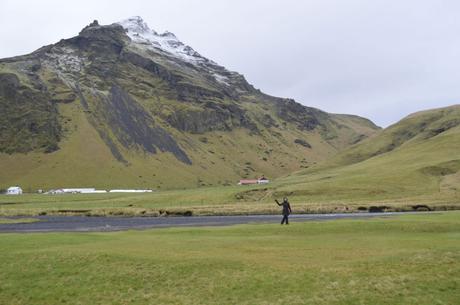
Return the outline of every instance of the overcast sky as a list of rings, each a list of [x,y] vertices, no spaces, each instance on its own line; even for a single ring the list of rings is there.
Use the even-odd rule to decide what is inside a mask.
[[[336,113],[350,113],[368,117],[381,126],[386,126],[415,111],[460,103],[460,1],[438,0],[228,0],[99,0],[60,1],[56,0],[0,0],[0,58],[28,53],[44,45],[74,36],[86,25],[96,18],[102,24],[109,24],[136,15],[142,16],[152,29],[161,32],[169,30],[201,54],[232,70],[242,73],[255,87],[275,96],[295,98],[300,103]]]

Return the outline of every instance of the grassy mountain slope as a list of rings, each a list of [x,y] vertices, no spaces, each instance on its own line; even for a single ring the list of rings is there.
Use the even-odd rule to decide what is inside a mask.
[[[32,195],[0,198],[0,215],[76,214],[93,215],[181,215],[193,213],[193,215],[260,214],[280,212],[273,199],[288,196],[296,213],[345,212],[376,210],[410,211],[431,209],[440,210],[459,208],[460,196],[460,124],[456,123],[460,117],[460,105],[446,108],[431,110],[412,115],[382,131],[373,137],[351,147],[333,157],[290,175],[278,178],[270,184],[252,187],[240,186],[218,186],[181,190],[168,190],[146,194],[121,194],[56,196]],[[246,137],[231,133],[222,133],[208,140],[208,145],[214,145],[212,149],[217,150],[220,135],[226,136],[225,140],[240,141]],[[110,151],[106,148],[107,160],[100,158],[97,163],[119,165],[111,161]],[[46,176],[48,171],[59,170],[48,166],[49,162],[43,162],[41,175]],[[228,145],[229,154],[223,155],[234,161],[238,155],[238,150],[231,151],[232,146]],[[76,155],[75,167],[68,171],[81,171],[79,164],[86,164]],[[102,172],[110,165],[104,165],[98,178],[102,180],[107,173]],[[105,147],[101,142],[85,145],[89,151],[93,145]],[[26,164],[33,158],[25,157],[18,164]],[[84,167],[85,171],[94,174],[95,170]],[[242,148],[252,143],[239,142]],[[13,174],[16,165],[6,170]],[[312,143],[312,147],[320,145],[321,141]],[[70,152],[63,151],[61,156],[68,156]],[[135,171],[142,172],[140,165]],[[183,176],[189,173],[182,171]],[[288,140],[289,134],[284,134]],[[165,174],[171,173],[165,169]],[[125,169],[121,166],[117,170]]]
[[[57,196],[33,195],[0,198],[0,215],[78,214],[91,215],[202,215],[265,214],[280,213],[273,199],[288,196],[296,213],[345,212],[376,210],[410,211],[432,209],[438,210],[458,209],[460,200],[460,124],[455,123],[460,116],[460,105],[446,108],[431,110],[409,116],[398,123],[324,161],[319,161],[325,156],[318,156],[318,164],[305,164],[308,168],[275,180],[271,184],[252,187],[240,186],[218,186],[181,190],[167,190],[146,194],[118,194]],[[69,172],[77,172],[83,184],[86,170],[89,174],[99,173],[98,179],[107,179],[105,170],[122,172],[126,167],[113,161],[109,150],[101,140],[86,143],[83,147],[90,152],[76,154],[74,163],[67,162],[65,158],[81,147],[73,136],[56,155],[63,154],[59,161],[53,156],[53,163],[46,161],[35,170],[46,176],[48,172],[59,172],[65,164],[74,166],[64,169]],[[258,145],[253,142],[254,138],[231,132],[221,132],[208,138],[207,143],[212,150],[227,149],[227,154],[223,151],[212,154],[217,162],[221,156],[233,161],[243,157],[250,158],[251,154],[257,155]],[[26,155],[18,162],[4,162],[11,167],[0,169],[13,174],[19,165],[31,167],[33,163],[40,164],[40,159],[50,155],[36,154],[33,159]],[[80,159],[90,155],[95,151],[105,149],[106,158],[98,158],[94,169],[89,167],[93,163]],[[164,166],[164,173],[170,179],[178,181],[174,173]],[[143,181],[126,171],[126,181]],[[238,147],[253,147],[255,151],[249,150],[240,156]],[[238,140],[239,146],[221,145],[221,142]],[[150,164],[157,169],[164,163],[139,162],[143,165]],[[111,175],[111,183],[116,184],[124,181],[114,179],[122,176]],[[273,152],[273,156],[281,156],[284,163],[288,156]],[[135,174],[144,174],[142,166],[138,166]],[[202,170],[201,174],[207,172],[219,178],[215,171]],[[256,163],[248,165],[240,161],[247,169],[251,166],[263,166]],[[318,142],[311,141],[313,147],[322,144],[322,137]],[[296,136],[286,133],[284,138],[292,140]],[[199,169],[189,172],[181,171],[182,175],[197,173]],[[60,176],[66,184],[76,180],[70,177],[67,182]],[[95,133],[90,124],[86,123],[88,130]],[[17,160],[17,155],[12,155],[10,160]],[[195,185],[206,183],[202,181],[195,181]],[[241,140],[250,139],[250,143]],[[210,161],[204,160],[203,165]]]
[[[342,201],[347,202],[354,201],[393,202],[397,201],[406,202],[444,202],[458,203],[460,199],[460,105],[450,107],[421,112],[410,116],[382,131],[376,136],[352,147],[340,153],[333,158],[306,170],[301,171],[280,180],[276,191],[278,195],[284,194],[293,196],[302,201]]]
[[[380,129],[368,120],[352,116],[329,114],[317,109],[303,106],[290,99],[271,97],[253,88],[240,74],[230,71],[203,57],[177,40],[171,33],[157,34],[149,29],[140,18],[132,18],[127,23],[102,26],[95,22],[83,29],[79,35],[42,48],[28,55],[0,60],[0,172],[0,189],[16,183],[27,189],[94,186],[100,188],[175,188],[233,184],[239,179],[264,174],[272,178],[309,166],[334,155],[339,151],[376,133]],[[168,43],[168,48],[160,48],[158,43],[139,38],[142,33]]]

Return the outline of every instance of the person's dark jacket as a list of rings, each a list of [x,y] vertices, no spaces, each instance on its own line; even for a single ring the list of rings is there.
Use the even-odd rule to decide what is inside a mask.
[[[282,214],[285,215],[290,215],[291,211],[292,212],[290,204],[288,201],[284,201],[281,203],[280,204],[277,200],[276,202],[278,205],[283,207],[283,209]]]

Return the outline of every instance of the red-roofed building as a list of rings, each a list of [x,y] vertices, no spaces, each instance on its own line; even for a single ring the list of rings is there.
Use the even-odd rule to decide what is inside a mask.
[[[258,184],[258,180],[254,179],[248,179],[246,180],[239,180],[241,181],[237,184],[242,185],[253,185]]]

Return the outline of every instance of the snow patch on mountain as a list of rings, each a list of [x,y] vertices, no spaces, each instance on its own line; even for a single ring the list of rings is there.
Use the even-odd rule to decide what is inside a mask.
[[[141,17],[135,16],[117,23],[123,27],[127,32],[128,35],[134,43],[145,46],[150,49],[165,52],[173,56],[194,64],[211,62],[190,47],[184,44],[172,33],[167,31],[161,35],[148,27]]]

